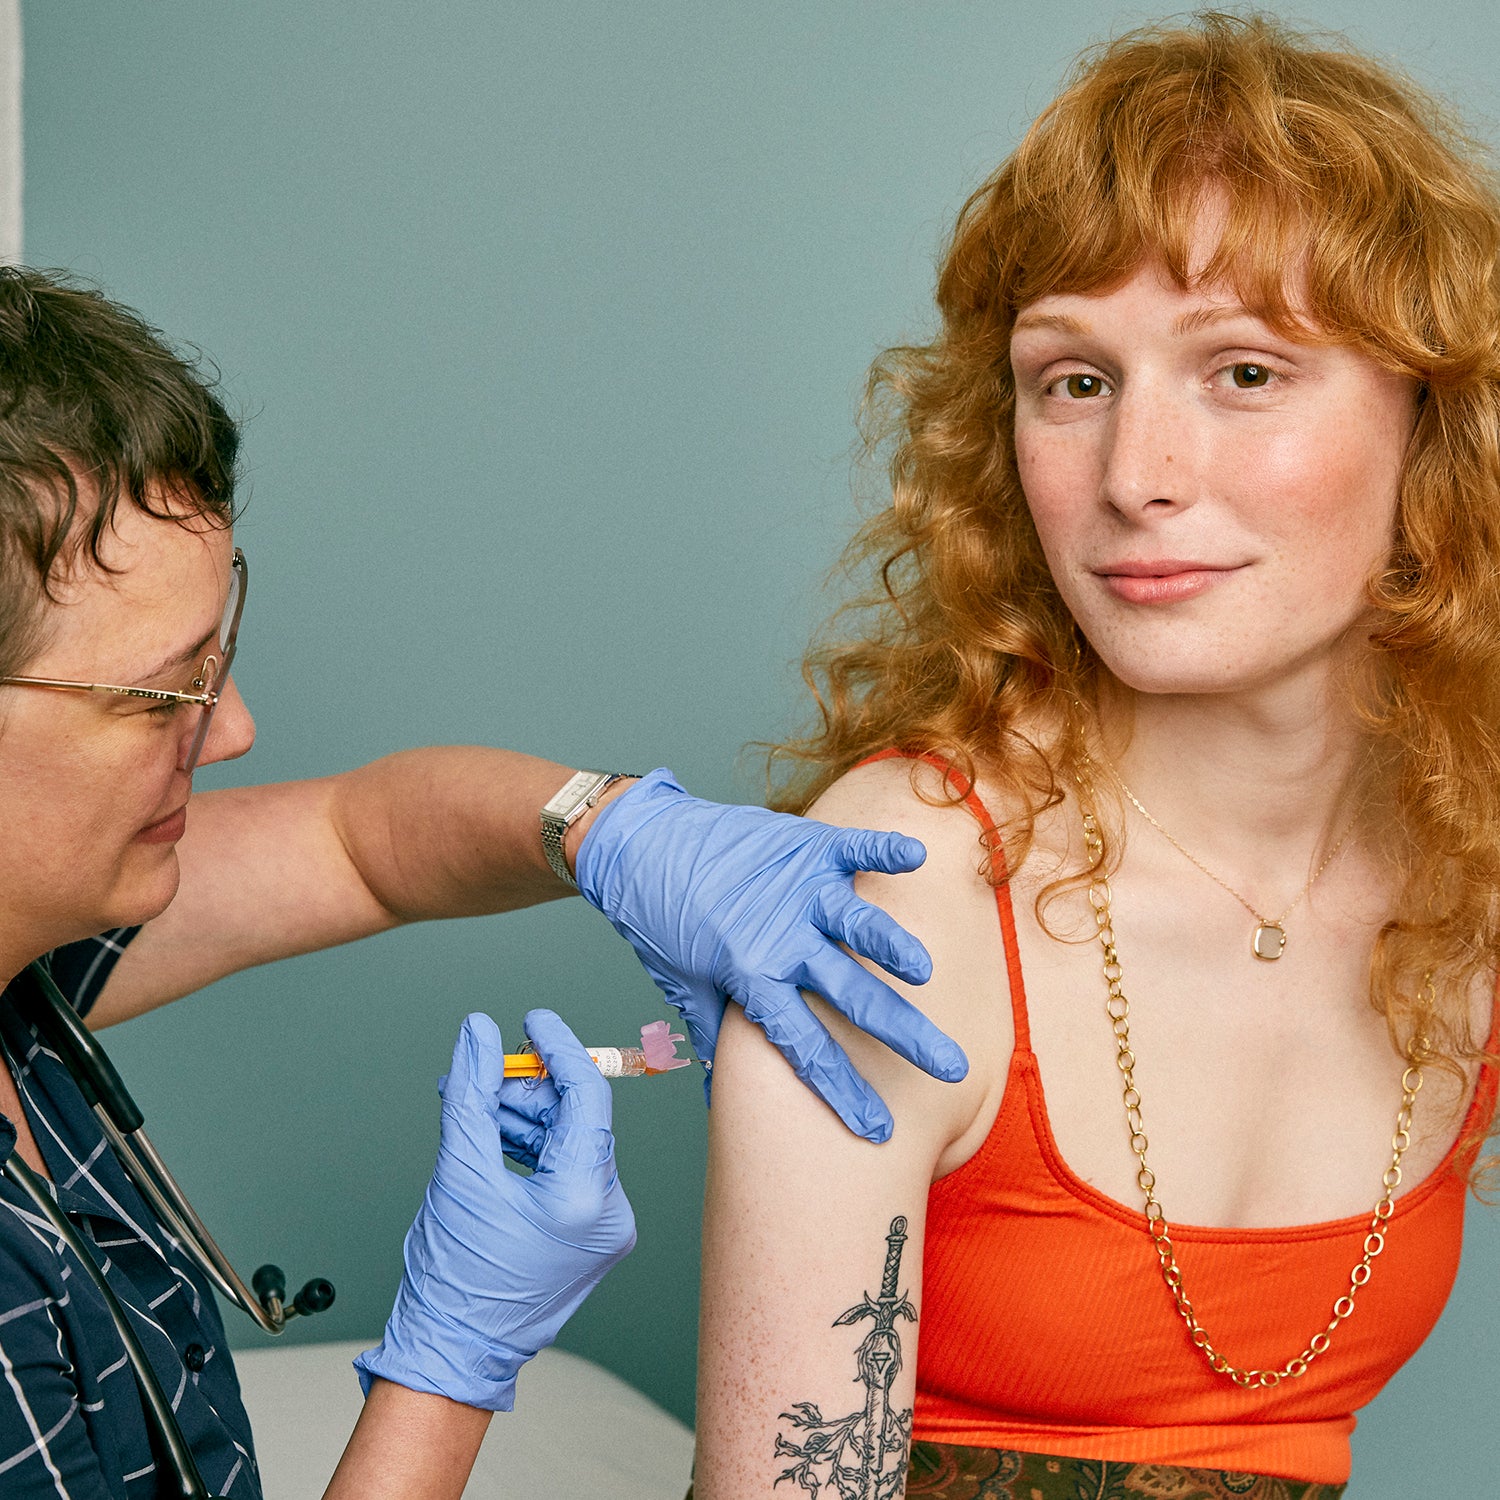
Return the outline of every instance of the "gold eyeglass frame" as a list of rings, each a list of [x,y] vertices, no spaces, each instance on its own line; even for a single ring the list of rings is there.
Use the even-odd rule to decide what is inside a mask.
[[[238,632],[248,590],[248,565],[241,549],[235,548],[231,564],[232,571],[238,575],[238,592],[227,632],[221,633],[221,646],[206,656],[192,682],[198,692],[183,692],[144,687],[17,675],[0,677],[0,685],[26,687],[50,690],[102,693],[198,706],[205,711],[186,760],[185,769],[191,770],[197,762],[211,720],[222,693],[222,684],[227,682],[236,650]]]

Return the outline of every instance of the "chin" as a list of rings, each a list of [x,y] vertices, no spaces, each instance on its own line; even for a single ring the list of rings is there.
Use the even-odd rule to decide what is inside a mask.
[[[1322,647],[1313,651],[1249,660],[1219,650],[1194,656],[1177,651],[1149,655],[1145,653],[1098,653],[1106,668],[1122,687],[1141,695],[1196,697],[1263,694],[1290,691],[1301,693],[1309,687],[1327,683],[1337,664],[1333,649]]]
[[[1100,658],[1106,669],[1122,687],[1137,693],[1159,696],[1221,694],[1252,688],[1258,680],[1242,671],[1232,671],[1208,663],[1201,657],[1180,659],[1172,655],[1117,654],[1100,652]]]
[[[111,915],[97,930],[141,925],[164,912],[177,894],[180,883],[180,868],[175,849],[168,849],[165,859],[158,856],[158,868],[122,883],[110,903]]]

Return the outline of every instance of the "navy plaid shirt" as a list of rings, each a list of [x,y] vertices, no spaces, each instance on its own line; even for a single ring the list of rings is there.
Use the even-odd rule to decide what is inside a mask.
[[[153,1461],[148,1423],[118,1332],[96,1288],[20,1190],[0,1178],[0,1495],[11,1500],[140,1500],[169,1492]],[[213,1296],[201,1276],[154,1218],[109,1149],[95,1119],[60,1060],[0,1002],[0,1042],[61,1205],[97,1253],[96,1259],[134,1326],[211,1492],[242,1500],[261,1500],[249,1426]],[[55,951],[51,971],[62,993],[86,1014],[135,929],[124,929]],[[14,1145],[14,1128],[0,1115],[0,1161]]]

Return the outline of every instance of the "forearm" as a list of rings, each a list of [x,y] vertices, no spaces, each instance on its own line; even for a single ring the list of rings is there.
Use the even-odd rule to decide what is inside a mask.
[[[352,864],[375,900],[398,921],[469,916],[514,909],[571,894],[547,865],[540,834],[540,809],[572,775],[572,768],[516,752],[478,747],[441,747],[400,752],[334,778],[329,815]],[[598,811],[629,784],[617,783],[568,830],[565,851],[571,868],[580,843]]]
[[[455,1500],[461,1495],[493,1414],[452,1400],[376,1379],[335,1473],[324,1495],[326,1500]]]

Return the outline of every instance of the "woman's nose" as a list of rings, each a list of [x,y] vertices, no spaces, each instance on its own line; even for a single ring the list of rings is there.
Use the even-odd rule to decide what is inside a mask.
[[[245,754],[253,744],[255,736],[255,723],[231,675],[226,679],[197,761],[198,766],[237,758]]]
[[[1192,503],[1193,443],[1190,420],[1165,393],[1144,382],[1119,393],[1111,413],[1103,477],[1104,497],[1121,514],[1137,517],[1174,511]]]

